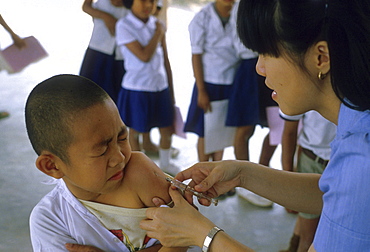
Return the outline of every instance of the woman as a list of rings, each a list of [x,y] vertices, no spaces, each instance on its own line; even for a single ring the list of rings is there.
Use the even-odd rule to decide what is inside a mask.
[[[315,174],[299,174],[271,169],[245,161],[226,161],[197,164],[176,176],[178,180],[192,179],[191,186],[214,197],[224,193],[236,186],[243,187],[286,207],[298,211],[322,215],[314,241],[309,251],[368,251],[370,247],[370,200],[368,196],[370,176],[370,40],[370,2],[366,0],[341,1],[309,0],[241,0],[238,15],[238,30],[243,43],[249,48],[260,54],[256,68],[258,73],[266,78],[266,85],[273,90],[272,97],[279,105],[282,111],[288,115],[302,114],[310,110],[316,110],[327,119],[338,125],[337,136],[331,144],[332,152],[328,166],[322,176]],[[158,238],[164,246],[182,246],[197,245],[208,251],[252,251],[250,249],[234,240],[225,233],[213,228],[214,224],[199,213],[183,200],[178,192],[171,191],[175,206],[171,208],[147,209],[148,220],[142,222],[141,227],[147,230],[150,237]],[[188,201],[193,202],[188,194]],[[205,238],[208,233],[211,238]]]

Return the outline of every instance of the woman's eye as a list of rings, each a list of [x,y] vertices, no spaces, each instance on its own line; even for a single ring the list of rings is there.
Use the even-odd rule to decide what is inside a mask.
[[[127,140],[127,137],[123,138],[118,139],[119,142],[123,142]]]

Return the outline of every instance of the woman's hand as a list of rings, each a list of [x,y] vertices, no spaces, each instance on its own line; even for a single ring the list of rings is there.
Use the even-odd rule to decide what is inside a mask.
[[[160,208],[149,208],[146,213],[148,219],[141,221],[140,226],[142,229],[146,230],[148,236],[159,240],[164,247],[185,247],[195,245],[201,247],[206,236],[211,228],[215,226],[214,224],[200,213],[191,205],[185,200],[179,191],[170,188],[169,192],[174,204],[174,208],[168,208],[164,207]]]
[[[207,162],[197,163],[188,169],[181,172],[176,175],[175,179],[182,181],[189,179],[193,179],[188,185],[192,187],[197,191],[205,193],[210,197],[214,198],[229,191],[233,188],[242,185],[241,173],[243,162],[232,160],[227,161]],[[185,193],[185,198],[192,204],[192,195],[188,193]],[[200,199],[199,202],[203,205],[210,205],[209,201],[205,199]]]

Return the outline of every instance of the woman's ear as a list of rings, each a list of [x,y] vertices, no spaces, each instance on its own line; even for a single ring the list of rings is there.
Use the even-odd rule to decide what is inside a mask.
[[[62,178],[64,175],[62,171],[57,168],[57,164],[60,159],[56,156],[53,154],[49,152],[43,152],[36,160],[36,166],[39,170],[47,175],[55,178],[58,179]]]
[[[330,70],[330,59],[328,46],[326,41],[320,41],[315,45],[315,49],[317,62],[316,66],[319,68],[318,70],[323,73],[328,73]]]

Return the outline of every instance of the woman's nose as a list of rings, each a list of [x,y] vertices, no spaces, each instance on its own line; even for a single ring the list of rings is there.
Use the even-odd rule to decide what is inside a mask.
[[[264,77],[266,77],[266,73],[265,69],[264,58],[263,56],[259,55],[258,60],[256,66],[256,72],[260,75]]]

